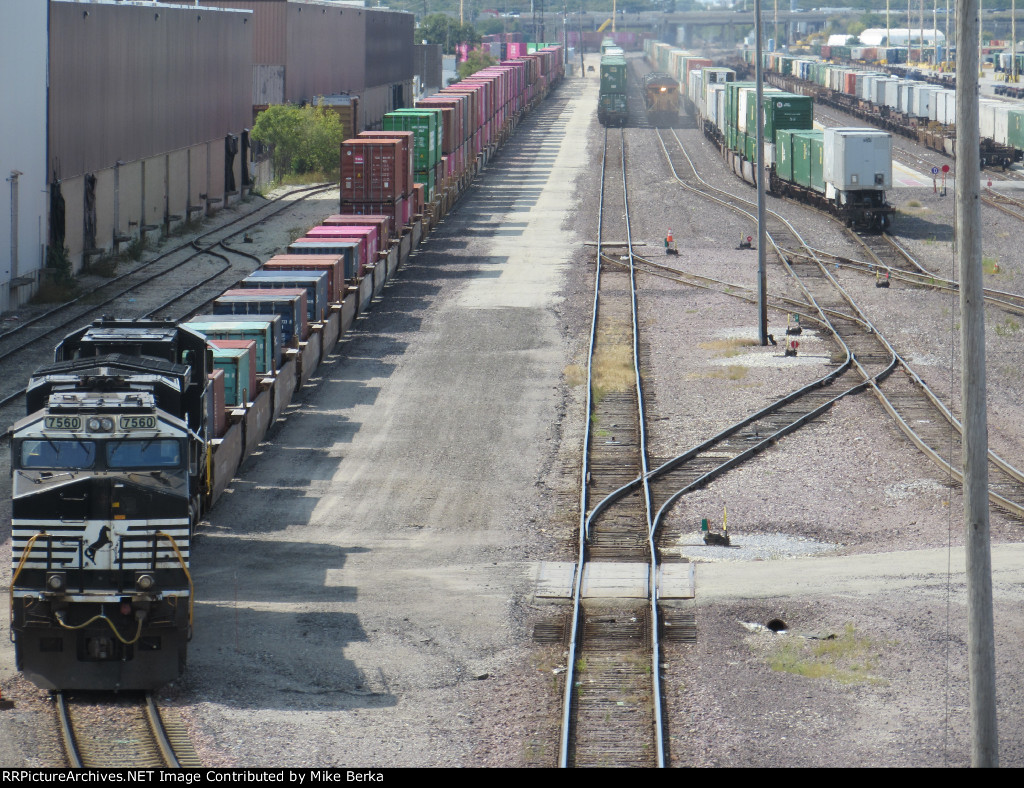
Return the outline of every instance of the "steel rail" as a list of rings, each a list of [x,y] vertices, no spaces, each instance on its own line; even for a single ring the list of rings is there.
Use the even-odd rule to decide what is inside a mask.
[[[151,692],[147,692],[145,698],[145,705],[146,717],[155,741],[167,766],[174,769],[181,768],[178,756],[168,737],[164,724]]]
[[[560,742],[559,768],[568,768],[569,735],[571,722],[571,706],[575,681],[575,667],[581,605],[582,576],[585,557],[589,471],[590,430],[589,425],[593,399],[592,395],[593,361],[598,321],[598,310],[602,265],[601,258],[605,175],[607,163],[608,131],[606,127],[604,134],[604,145],[601,172],[601,185],[598,210],[597,249],[592,324],[588,354],[586,411],[587,425],[584,438],[580,504],[580,519],[577,567],[574,579],[572,611],[566,672]]]
[[[806,244],[788,221],[774,212],[769,212],[782,221],[808,251],[809,255],[821,268],[823,273],[842,295],[844,300],[855,310],[859,320],[884,346],[901,368],[905,370],[927,399],[959,433],[960,429],[959,423],[937,395],[924,382],[905,359],[896,351],[884,336],[862,313],[842,287],[835,280],[817,257],[814,250]],[[989,459],[992,464],[1006,474],[1014,481],[1024,484],[1024,473],[1007,462],[990,450]],[[1009,500],[990,489],[989,498],[994,504],[1018,517],[1024,517],[1024,506]],[[884,374],[871,379],[871,386],[878,396],[885,398],[884,408],[890,413],[898,410],[881,391],[876,381],[884,379],[896,368],[892,365]],[[898,419],[897,423],[915,446],[926,445],[923,440],[904,419]],[[950,466],[935,450],[930,447],[924,453],[937,464],[942,471],[947,472]],[[727,195],[733,199],[751,205],[750,201],[709,184],[698,176],[694,167],[695,176],[711,190]],[[790,267],[783,249],[771,239],[774,247],[791,273],[796,276]],[[673,132],[688,161],[693,166],[681,143]],[[695,191],[692,187],[682,181],[676,176],[685,188]],[[732,207],[736,211],[751,216],[748,212]],[[722,203],[723,201],[708,195],[709,199]],[[802,283],[800,285],[810,297]],[[667,158],[668,153],[662,142]]]
[[[69,763],[70,768],[77,769],[85,768],[83,763],[74,734],[69,712],[66,696],[64,692],[55,692],[54,697],[61,737]]]
[[[278,196],[249,212],[226,223],[201,234],[191,241],[185,242],[126,272],[105,282],[101,287],[106,287],[133,276],[172,255],[188,249],[202,239],[219,232],[245,219],[251,218],[268,207],[289,197],[299,194],[306,193],[298,202],[317,192],[335,188],[333,184],[318,184],[312,186],[299,188]],[[96,291],[91,291],[65,302],[21,323],[16,327],[0,334],[0,340],[14,335],[43,320],[92,295]],[[95,306],[103,306],[151,280],[145,280],[141,283],[126,289],[104,302]],[[164,275],[194,258],[190,257],[159,275]],[[253,225],[249,224],[240,231],[233,233],[227,237],[232,237]],[[270,214],[272,216],[285,209],[280,209]],[[0,359],[6,358],[8,354],[3,354]],[[263,217],[262,221],[270,217]]]

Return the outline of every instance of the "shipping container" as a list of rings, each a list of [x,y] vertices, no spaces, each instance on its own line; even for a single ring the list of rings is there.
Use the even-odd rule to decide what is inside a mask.
[[[401,143],[401,154],[400,158],[401,168],[398,175],[398,179],[401,186],[400,192],[403,196],[408,194],[411,189],[413,181],[412,174],[414,170],[414,136],[412,132],[406,131],[364,131],[359,133],[359,138],[378,139],[398,139]]]
[[[403,228],[409,225],[411,220],[411,200],[404,198],[389,202],[364,202],[344,201],[340,204],[339,213],[343,215],[352,215],[356,216],[365,215],[369,216],[386,215],[392,220],[396,233],[401,233]]]
[[[208,376],[209,384],[208,411],[208,421],[212,425],[213,437],[220,438],[225,434],[227,429],[226,394],[224,380],[224,371],[220,369],[215,369]],[[255,368],[255,361],[253,367]]]
[[[282,337],[286,345],[293,346],[307,338],[308,334],[306,299],[306,290],[300,289],[265,290],[237,288],[228,290],[213,301],[213,314],[262,315],[270,314],[281,316]]]
[[[341,146],[341,196],[342,200],[377,201],[392,200],[402,196],[402,144],[399,140],[383,139],[353,138],[343,142]]]
[[[209,339],[253,340],[256,344],[256,370],[259,375],[271,375],[281,367],[285,342],[283,334],[281,318],[277,315],[246,316],[215,314],[193,316],[183,326],[201,333]]]
[[[309,240],[315,240],[332,241],[336,239],[349,239],[358,241],[360,245],[360,252],[364,265],[377,262],[379,246],[377,226],[368,223],[361,225],[320,225],[309,229],[305,237],[296,241]]]
[[[258,392],[257,381],[256,342],[251,340],[236,340],[208,339],[208,343],[214,350],[214,366],[223,371],[226,401],[229,406],[243,405],[253,400]]]
[[[345,292],[344,258],[340,256],[311,256],[277,255],[266,261],[260,270],[279,272],[288,271],[315,271],[324,272],[327,276],[327,298],[330,303],[338,303],[343,299]]]
[[[869,128],[829,128],[824,130],[824,180],[826,185],[843,192],[853,190],[884,190],[892,188],[892,138],[891,133]]]
[[[262,269],[253,272],[242,280],[240,287],[260,289],[288,289],[301,288],[306,291],[307,322],[312,323],[322,323],[326,318],[328,310],[328,276],[326,272],[309,270],[304,272],[292,271],[277,271]]]
[[[334,240],[298,239],[288,246],[286,251],[288,255],[341,256],[344,262],[344,275],[346,280],[352,281],[361,276],[365,262],[361,252],[361,244],[356,240],[347,241],[340,239]],[[345,210],[345,203],[340,207]]]
[[[325,226],[373,226],[378,229],[379,251],[386,251],[390,240],[399,236],[394,225],[391,217],[387,215],[370,215],[357,218],[350,215],[334,214],[323,220],[321,224]]]

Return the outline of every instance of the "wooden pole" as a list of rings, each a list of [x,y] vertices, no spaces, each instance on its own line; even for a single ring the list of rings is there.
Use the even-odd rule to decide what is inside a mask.
[[[756,88],[756,153],[755,158],[757,193],[758,279],[758,308],[759,342],[761,346],[767,346],[766,262],[765,188],[764,181],[766,170],[764,163],[764,132],[762,38],[763,34],[761,0],[755,0],[754,9],[755,16],[756,60],[755,70]]]
[[[998,767],[998,757],[989,519],[985,354],[980,185],[979,82],[977,76],[981,49],[973,44],[980,39],[980,0],[960,0],[957,40],[966,44],[959,53],[956,86],[956,179],[955,234],[960,281],[961,335],[961,386],[963,409],[964,526],[965,530],[968,611],[968,655],[973,767]]]

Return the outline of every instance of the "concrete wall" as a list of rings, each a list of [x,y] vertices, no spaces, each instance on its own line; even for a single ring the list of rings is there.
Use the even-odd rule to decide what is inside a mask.
[[[34,293],[42,265],[47,236],[48,197],[46,191],[46,128],[47,6],[38,0],[3,0],[0,4],[0,106],[0,174],[4,180],[0,182],[0,311],[14,308],[26,302]],[[21,173],[17,178],[17,205],[12,204],[12,175],[15,171]]]

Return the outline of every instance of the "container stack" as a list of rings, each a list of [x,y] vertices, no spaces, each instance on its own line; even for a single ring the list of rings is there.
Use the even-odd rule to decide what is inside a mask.
[[[340,214],[352,215],[388,215],[396,227],[404,227],[411,217],[411,206],[406,202],[412,185],[408,172],[408,142],[399,138],[379,138],[361,136],[343,141],[341,148]]]

